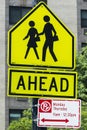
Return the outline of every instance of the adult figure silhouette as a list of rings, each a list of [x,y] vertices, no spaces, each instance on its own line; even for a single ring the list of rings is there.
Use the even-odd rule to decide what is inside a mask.
[[[27,58],[30,48],[33,48],[37,58],[38,60],[39,58],[36,48],[37,46],[36,41],[37,36],[38,38],[38,32],[36,28],[34,28],[35,24],[35,22],[34,21],[30,21],[29,24],[31,28],[29,30],[27,34],[24,38],[23,40],[28,39],[26,38],[30,37],[27,45],[27,51],[26,49],[25,60]]]
[[[48,47],[49,49],[49,51],[55,62],[56,60],[57,62],[57,59],[54,53],[53,48],[53,44],[54,40],[53,42],[53,37],[56,36],[56,32],[53,26],[50,22],[50,17],[46,15],[47,16],[43,16],[45,17],[43,18],[46,23],[44,26],[44,27],[43,31],[38,35],[42,35],[45,34],[45,38],[46,38],[43,48],[42,59],[42,61],[45,61],[46,57],[46,53]]]

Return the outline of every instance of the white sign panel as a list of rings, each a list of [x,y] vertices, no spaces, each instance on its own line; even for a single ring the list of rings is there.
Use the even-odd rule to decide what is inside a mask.
[[[81,101],[79,100],[53,100],[47,99],[49,100],[44,99],[40,99],[38,102],[39,107],[38,110],[38,120],[37,125],[40,127],[53,127],[57,128],[55,127],[60,128],[79,128],[80,126],[80,117]]]

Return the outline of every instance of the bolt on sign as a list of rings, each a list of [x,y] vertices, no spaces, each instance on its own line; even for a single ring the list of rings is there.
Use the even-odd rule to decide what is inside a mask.
[[[71,70],[75,68],[75,41],[74,36],[59,18],[56,16],[54,14],[47,6],[45,3],[41,2],[38,4],[28,13],[15,25],[9,30],[8,35],[8,64],[11,66],[33,67],[55,68],[66,69],[71,69]]]
[[[18,69],[9,69],[8,76],[8,96],[31,97],[35,98],[42,97],[46,97],[63,98],[76,98],[77,92],[76,93],[77,88],[76,81],[76,77],[77,77],[75,72],[52,72],[32,71],[27,70],[23,69],[22,70]]]
[[[80,118],[81,114],[81,101],[79,100],[51,100],[43,99],[39,99],[38,104],[39,108],[38,106],[38,118],[37,125],[40,127],[47,127],[62,128],[78,128],[80,127],[81,117]]]

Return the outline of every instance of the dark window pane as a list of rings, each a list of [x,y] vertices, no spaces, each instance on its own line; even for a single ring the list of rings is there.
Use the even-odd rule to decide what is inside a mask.
[[[9,122],[14,121],[12,120],[17,120],[22,117],[22,114],[23,110],[11,109],[9,111]]]
[[[87,27],[87,20],[83,19],[82,22],[81,26],[83,27]]]
[[[87,37],[87,28],[85,28],[84,31],[84,35],[86,35]]]
[[[35,0],[36,3],[43,1],[44,2],[47,4],[47,0]]]
[[[15,24],[18,20],[19,22],[21,14],[19,13],[21,13],[19,9],[20,8],[15,7],[11,7],[13,6],[9,7],[9,23],[11,24]]]
[[[87,19],[87,11],[86,10],[82,10],[81,17],[82,15],[82,19]]]
[[[22,7],[14,6],[10,6],[9,9],[9,24],[14,24],[18,22],[26,13],[30,11],[31,7]]]
[[[29,12],[31,8],[22,8],[22,12],[20,13],[22,13],[22,17]]]
[[[81,10],[81,27],[87,28],[87,10]]]
[[[87,43],[83,43],[82,42],[81,47],[86,47],[87,45]]]

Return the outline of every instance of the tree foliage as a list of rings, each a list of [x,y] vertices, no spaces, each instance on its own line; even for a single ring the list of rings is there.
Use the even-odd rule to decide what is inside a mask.
[[[32,130],[32,122],[31,115],[31,111],[29,108],[27,111],[26,109],[23,113],[23,117],[17,120],[11,122],[7,130]]]
[[[87,47],[83,48],[78,54],[76,60],[76,70],[78,73],[78,98],[82,100],[87,102]]]

